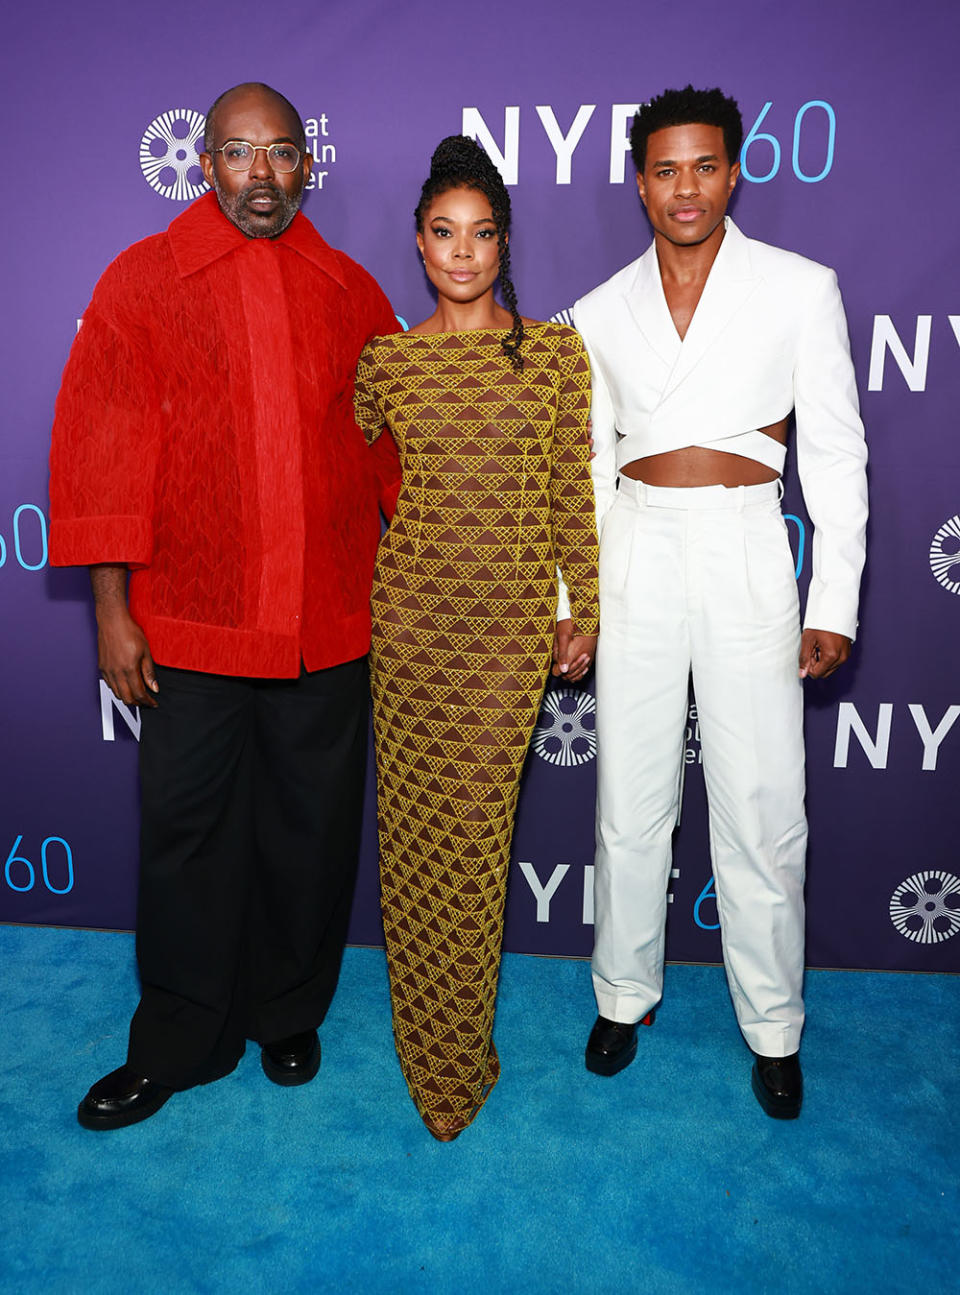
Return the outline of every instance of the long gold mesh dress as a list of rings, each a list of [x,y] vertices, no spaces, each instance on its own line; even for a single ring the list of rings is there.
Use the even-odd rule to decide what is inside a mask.
[[[455,1132],[469,1124],[500,1074],[492,1033],[510,845],[520,776],[548,673],[557,607],[557,564],[569,588],[575,627],[579,633],[597,633],[597,543],[586,431],[590,384],[588,363],[578,334],[561,324],[527,326],[522,370],[515,372],[500,345],[505,329],[373,338],[359,360],[356,391],[357,418],[371,442],[388,426],[402,456],[403,482],[395,515],[379,549],[373,589],[372,686],[377,757],[382,901],[396,1047],[417,1110],[437,1129]]]

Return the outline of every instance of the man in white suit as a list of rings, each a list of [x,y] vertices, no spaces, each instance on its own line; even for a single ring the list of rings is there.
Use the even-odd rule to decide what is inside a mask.
[[[754,1055],[752,1088],[768,1116],[794,1118],[803,1100],[798,1054],[803,1018],[805,819],[801,680],[826,678],[847,659],[855,633],[867,511],[865,447],[842,304],[833,271],[797,255],[748,239],[724,213],[738,178],[742,125],[737,104],[719,92],[685,89],[657,97],[637,113],[630,137],[638,188],[655,236],[648,252],[575,304],[574,322],[585,340],[593,368],[594,475],[601,535],[600,589],[602,630],[597,657],[598,804],[593,977],[599,1013],[585,1052],[588,1070],[612,1076],[636,1054],[638,1021],[649,1021],[661,995],[667,890],[680,791],[689,674],[693,674],[709,807],[711,851],[728,983],[740,1028]],[[813,568],[802,634],[794,567],[779,503],[790,412],[795,413],[798,472],[814,528]]]

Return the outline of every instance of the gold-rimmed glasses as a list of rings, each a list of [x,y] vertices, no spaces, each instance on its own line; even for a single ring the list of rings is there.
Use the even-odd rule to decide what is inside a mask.
[[[211,151],[222,154],[225,165],[231,170],[247,172],[253,164],[257,151],[263,150],[271,167],[275,172],[289,174],[296,170],[301,158],[300,151],[290,143],[283,142],[266,145],[255,145],[245,140],[229,140],[222,146]]]

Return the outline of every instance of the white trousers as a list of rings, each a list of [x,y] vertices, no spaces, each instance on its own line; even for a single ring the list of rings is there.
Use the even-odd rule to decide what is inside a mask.
[[[678,816],[690,673],[693,679],[709,808],[710,846],[727,980],[741,1031],[753,1052],[780,1057],[798,1050],[803,1021],[805,820],[802,690],[798,676],[799,614],[794,565],[779,504],[780,483],[747,487],[657,488],[622,477],[616,501],[604,523],[600,562],[601,631],[597,657],[598,800],[593,979],[600,1015],[625,1023],[638,1020],[661,999],[671,840]]]

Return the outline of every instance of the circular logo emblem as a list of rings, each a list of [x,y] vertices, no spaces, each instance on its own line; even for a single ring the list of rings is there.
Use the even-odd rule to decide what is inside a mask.
[[[203,134],[205,119],[204,114],[188,109],[175,109],[163,113],[152,121],[145,131],[140,143],[140,164],[144,175],[151,187],[163,196],[174,201],[188,201],[197,198],[209,188],[200,169],[197,144]]]
[[[582,765],[596,756],[596,701],[589,693],[571,688],[560,688],[546,693],[538,723],[534,731],[532,743],[536,754],[549,763],[564,766]]]
[[[913,875],[902,882],[892,894],[889,907],[890,918],[896,928],[906,939],[925,944],[938,943],[950,938],[960,930],[960,878],[940,870],[928,870]]]
[[[960,515],[955,515],[938,529],[933,538],[929,553],[930,566],[935,578],[945,589],[954,594],[960,594]]]

